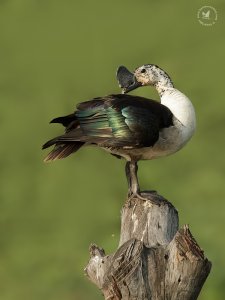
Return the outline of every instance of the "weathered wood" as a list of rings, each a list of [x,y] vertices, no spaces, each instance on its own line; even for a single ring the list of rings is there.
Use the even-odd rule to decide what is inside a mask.
[[[171,241],[178,229],[179,223],[178,214],[175,208],[167,200],[160,196],[156,193],[142,193],[142,196],[147,200],[145,201],[138,200],[135,198],[127,201],[124,206],[122,210],[121,223],[121,232],[119,246],[123,245],[127,241],[132,238],[135,238],[142,241],[146,247],[151,247],[159,245],[167,244]]]
[[[197,298],[206,279],[211,269],[211,264],[204,256],[203,252],[198,245],[191,234],[187,225],[178,230],[178,213],[172,204],[156,193],[145,192],[141,195],[147,200],[142,200],[138,198],[128,199],[125,204],[122,210],[121,223],[121,232],[119,246],[115,254],[107,256],[104,251],[95,245],[90,245],[90,259],[85,271],[89,279],[100,288],[106,300],[118,300],[166,300],[193,300]]]

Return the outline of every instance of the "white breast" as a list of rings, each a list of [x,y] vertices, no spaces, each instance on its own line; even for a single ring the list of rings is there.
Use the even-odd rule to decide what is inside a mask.
[[[196,122],[195,111],[193,106],[191,102],[184,94],[177,90],[173,88],[168,88],[164,93],[161,99],[161,103],[166,106],[170,109],[174,116],[173,123],[174,121],[174,126],[164,128],[161,132],[158,140],[153,147],[148,147],[140,149],[135,149],[132,154],[137,156],[140,155],[141,159],[152,159],[172,154],[181,149],[190,139],[193,135],[196,127]]]
[[[168,88],[164,93],[161,98],[161,103],[166,106],[170,109],[174,116],[174,126],[166,128],[161,131],[160,136],[158,142],[154,145],[152,150],[156,157],[154,158],[171,154],[181,149],[190,139],[193,135],[196,127],[196,122],[195,111],[193,106],[191,102],[184,94],[177,90],[173,88]]]
[[[195,131],[196,123],[195,110],[190,100],[184,94],[177,90],[173,88],[170,88],[164,93],[161,99],[161,103],[169,108],[173,114],[181,123],[187,130],[189,133],[191,137]]]

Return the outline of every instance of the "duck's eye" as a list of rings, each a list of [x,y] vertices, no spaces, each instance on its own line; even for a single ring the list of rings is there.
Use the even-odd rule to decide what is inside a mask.
[[[145,73],[146,71],[146,69],[142,69],[141,72],[141,73]]]

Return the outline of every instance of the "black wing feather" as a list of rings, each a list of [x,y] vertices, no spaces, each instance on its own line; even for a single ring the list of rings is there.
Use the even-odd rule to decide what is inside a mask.
[[[165,106],[156,101],[135,96],[118,94],[119,95],[112,95],[100,98],[95,98],[77,105],[77,110],[72,114],[64,117],[60,117],[52,120],[53,123],[60,123],[66,127],[65,134],[49,141],[42,147],[45,148],[55,144],[56,145],[49,156],[49,160],[67,156],[71,153],[76,151],[84,144],[94,144],[105,147],[111,147],[126,148],[127,146],[135,148],[152,146],[157,140],[161,129],[172,125],[173,116],[170,110]],[[74,145],[74,147],[69,147],[69,145]]]

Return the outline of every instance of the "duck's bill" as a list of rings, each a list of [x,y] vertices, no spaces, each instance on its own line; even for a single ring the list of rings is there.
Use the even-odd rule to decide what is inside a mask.
[[[117,71],[117,74],[116,74],[119,85],[122,89],[122,93],[127,93],[141,86],[142,84],[136,80],[136,78],[134,74],[129,71],[126,67],[122,66],[120,66]]]

